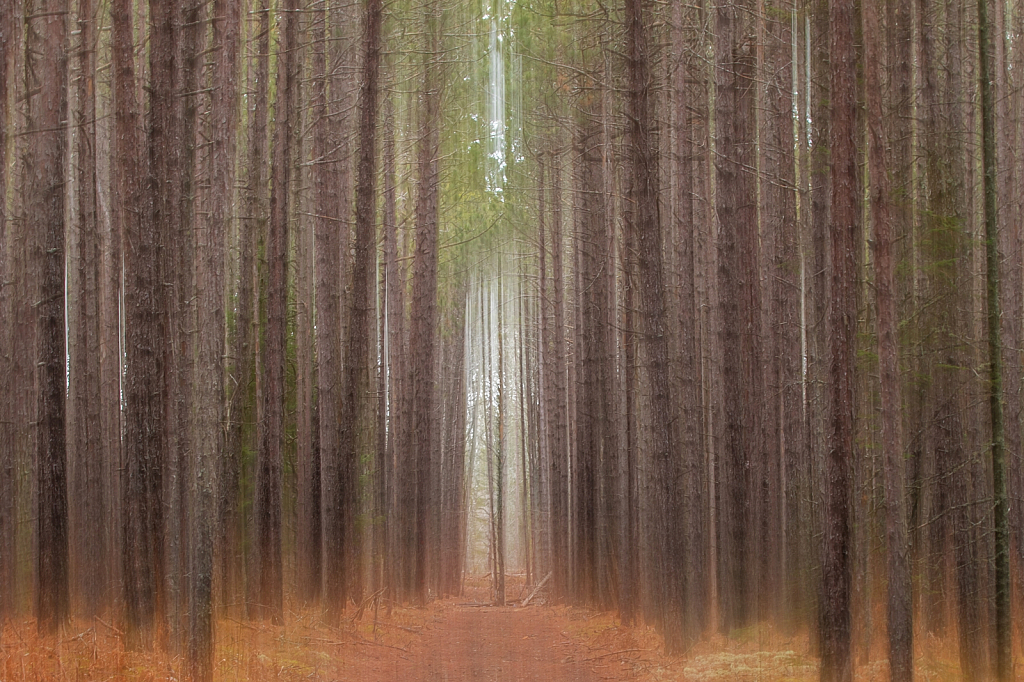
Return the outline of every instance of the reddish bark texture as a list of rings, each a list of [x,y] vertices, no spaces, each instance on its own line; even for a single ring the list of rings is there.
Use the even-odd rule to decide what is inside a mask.
[[[830,8],[831,54],[831,112],[830,143],[832,167],[831,178],[831,211],[830,228],[832,264],[829,347],[831,358],[829,378],[832,410],[828,449],[825,464],[824,531],[822,549],[822,660],[821,677],[824,682],[848,682],[852,679],[850,602],[851,598],[851,491],[854,450],[854,402],[857,254],[859,201],[856,111],[857,104],[856,57],[854,42],[854,6],[846,0],[832,0]]]

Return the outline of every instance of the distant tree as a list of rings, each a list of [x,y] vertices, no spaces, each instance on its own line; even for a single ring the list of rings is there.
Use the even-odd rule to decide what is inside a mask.
[[[495,603],[504,603],[504,591],[503,576],[498,577],[503,558],[499,554],[499,523],[497,485],[497,480],[500,474],[496,469],[496,452],[501,446],[500,440],[502,436],[499,419],[494,418],[496,400],[494,386],[496,373],[500,375],[501,370],[494,368],[499,364],[495,361],[494,336],[492,331],[494,302],[493,283],[485,285],[482,281],[478,291],[480,332],[483,337],[482,359],[481,364],[483,369],[482,392],[484,429],[483,434],[485,439],[484,456],[486,463],[488,540],[488,566],[491,576],[491,593]],[[502,583],[499,601],[499,579]]]
[[[537,222],[538,262],[538,281],[537,342],[536,361],[538,366],[536,387],[538,416],[538,461],[533,473],[536,480],[534,498],[538,513],[535,523],[537,527],[537,541],[536,550],[539,572],[553,571],[551,524],[551,444],[553,437],[550,416],[552,409],[551,397],[553,389],[551,372],[553,349],[553,335],[549,318],[548,246],[547,227],[547,195],[544,154],[539,152],[537,156],[538,180],[538,218]]]
[[[553,333],[552,363],[550,372],[552,389],[550,474],[550,532],[552,540],[553,593],[556,599],[565,599],[570,593],[569,513],[570,496],[569,485],[569,465],[567,363],[565,318],[565,290],[563,261],[564,241],[562,218],[561,165],[558,150],[551,150],[552,196],[552,224],[551,228]]]
[[[466,333],[467,281],[447,282],[449,304],[439,325],[441,351],[440,366],[446,368],[441,385],[443,389],[440,411],[443,415],[438,435],[442,456],[438,482],[439,486],[437,503],[439,519],[436,547],[438,574],[435,581],[438,595],[456,595],[461,592],[465,547],[465,534],[466,434],[467,410],[466,389]]]
[[[505,360],[505,337],[504,309],[506,304],[502,263],[499,259],[498,268],[496,293],[492,284],[493,307],[495,311],[497,355],[493,371],[497,374],[496,414],[493,419],[497,433],[488,445],[493,452],[494,470],[494,494],[492,500],[493,529],[494,583],[495,605],[504,606],[506,602],[507,544],[506,510],[507,482],[507,465],[508,453],[506,433],[505,386],[506,365]]]

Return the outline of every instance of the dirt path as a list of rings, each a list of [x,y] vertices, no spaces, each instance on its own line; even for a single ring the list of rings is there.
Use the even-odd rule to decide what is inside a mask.
[[[773,635],[767,631],[744,642],[716,636],[699,644],[684,657],[672,658],[662,654],[660,638],[651,628],[622,626],[611,614],[564,606],[531,605],[526,608],[479,606],[486,593],[433,602],[424,608],[404,606],[354,613],[336,628],[323,622],[320,610],[313,608],[289,610],[290,619],[283,625],[226,618],[218,621],[216,682],[642,682],[681,680],[692,682],[768,682],[781,679],[812,682],[818,678],[817,660],[807,655],[807,639]],[[163,651],[135,652],[125,651],[118,630],[100,619],[72,621],[57,641],[37,637],[34,619],[6,624],[0,634],[0,679],[4,682],[85,681],[166,682],[182,679],[182,658]],[[884,679],[885,660],[877,659],[857,670],[857,682]],[[956,664],[937,659],[933,672],[954,669]],[[465,600],[478,598],[472,607]]]
[[[423,608],[396,605],[390,613],[360,612],[336,627],[324,623],[318,609],[289,610],[290,618],[284,625],[227,618],[218,621],[215,679],[219,682],[468,682],[617,682],[651,680],[652,666],[657,666],[656,643],[616,624],[612,616],[564,606],[493,607],[467,604],[465,595],[457,600],[436,601]],[[57,642],[37,638],[34,620],[27,620],[0,630],[0,680],[7,682],[117,680],[162,682],[182,679],[182,659],[161,650],[145,652],[125,651],[117,629],[99,620],[72,622]],[[657,679],[676,679],[659,674]]]
[[[389,679],[413,682],[479,681],[540,682],[591,682],[601,679],[591,668],[590,654],[558,627],[560,621],[552,617],[550,610],[540,608],[484,607],[456,606],[445,611],[440,620],[427,627],[419,641],[410,648],[408,656],[394,659],[394,669],[386,672]]]

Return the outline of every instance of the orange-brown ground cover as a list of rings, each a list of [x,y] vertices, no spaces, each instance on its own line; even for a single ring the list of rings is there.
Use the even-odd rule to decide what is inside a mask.
[[[528,606],[489,607],[490,595],[483,581],[471,581],[463,598],[435,601],[426,608],[370,606],[357,615],[354,607],[342,627],[328,627],[313,609],[290,610],[282,627],[223,618],[218,621],[216,653],[217,680],[349,680],[362,682],[452,680],[564,681],[568,682],[685,680],[706,682],[807,681],[817,680],[817,661],[808,654],[807,637],[785,638],[769,628],[759,627],[703,641],[683,656],[671,658],[662,654],[659,636],[648,627],[624,627],[611,615],[578,608],[544,605],[542,596]],[[38,638],[31,619],[7,625],[0,640],[0,682],[45,680],[180,680],[183,667],[180,655],[125,652],[118,632],[106,621],[72,622],[57,641]],[[954,647],[926,640],[919,642],[918,679],[936,682],[959,679]],[[872,660],[862,661],[857,670],[857,682],[884,682],[888,677],[882,646],[872,644]],[[518,602],[525,596],[521,581],[511,581],[508,594]]]

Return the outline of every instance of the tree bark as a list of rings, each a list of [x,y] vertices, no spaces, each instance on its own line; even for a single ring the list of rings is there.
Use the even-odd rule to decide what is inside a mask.
[[[339,484],[336,489],[340,504],[339,534],[334,541],[341,543],[338,555],[344,565],[326,566],[325,599],[329,614],[336,618],[343,610],[347,592],[346,581],[357,590],[360,586],[358,575],[359,538],[355,526],[355,513],[358,508],[357,467],[360,455],[372,451],[375,441],[372,433],[375,420],[370,417],[368,392],[372,386],[370,375],[370,316],[373,306],[370,295],[373,290],[371,272],[375,252],[376,172],[376,139],[383,5],[382,0],[368,0],[363,37],[362,79],[358,99],[358,140],[355,229],[351,278],[351,297],[348,324],[345,330],[345,374],[343,388]]]
[[[165,615],[167,623],[167,643],[171,651],[182,654],[186,646],[189,590],[189,554],[190,550],[188,497],[191,461],[194,455],[190,412],[192,403],[192,366],[196,349],[195,322],[195,296],[196,206],[206,186],[196,182],[196,159],[200,57],[205,47],[206,3],[199,0],[170,4],[167,30],[158,30],[155,52],[174,53],[174,59],[157,67],[150,63],[150,69],[158,86],[152,90],[160,104],[149,116],[159,118],[167,143],[158,149],[154,167],[160,169],[156,176],[157,200],[161,204],[163,273],[167,299],[165,349],[165,424],[166,454],[164,474],[166,583]]]
[[[110,593],[116,597],[121,580],[121,534],[120,527],[122,516],[121,476],[124,460],[124,416],[122,408],[124,365],[122,315],[122,295],[124,279],[122,241],[124,220],[117,203],[119,176],[118,163],[115,155],[110,153],[118,148],[117,89],[119,80],[116,73],[119,66],[114,48],[113,30],[110,38],[113,76],[109,83],[107,111],[112,113],[113,124],[107,123],[103,129],[104,147],[107,152],[105,179],[108,183],[105,192],[101,190],[100,197],[113,206],[101,222],[102,255],[100,312],[102,321],[99,355],[101,380],[101,409],[100,426],[110,513],[105,521],[108,544],[108,576],[111,584]]]
[[[213,9],[213,48],[216,52],[212,85],[214,93],[210,112],[212,146],[209,152],[210,189],[208,210],[201,229],[197,231],[195,273],[197,309],[197,353],[193,368],[194,401],[192,411],[194,453],[190,474],[189,634],[186,652],[189,671],[193,680],[203,682],[213,677],[213,582],[215,523],[218,511],[216,474],[218,457],[223,456],[225,437],[224,421],[225,277],[226,238],[232,217],[236,126],[238,114],[237,69],[241,16],[239,3],[228,0],[216,0]]]
[[[572,567],[574,600],[582,604],[597,604],[600,597],[598,567],[601,559],[599,548],[599,517],[600,513],[599,478],[601,469],[605,398],[601,375],[601,363],[605,339],[604,314],[607,296],[607,282],[602,268],[607,267],[606,255],[600,247],[605,245],[607,205],[605,201],[601,133],[601,89],[595,86],[596,78],[588,76],[586,88],[582,91],[579,118],[576,124],[574,154],[577,160],[576,179],[576,223],[575,234],[576,260],[578,264],[576,287],[579,326],[575,328],[576,378],[580,389],[576,395],[576,454],[572,468]]]
[[[407,453],[416,468],[416,510],[415,595],[420,604],[428,603],[430,552],[437,538],[432,536],[430,524],[431,510],[438,500],[432,499],[432,455],[437,446],[434,420],[435,386],[435,347],[437,332],[438,222],[440,109],[441,85],[437,66],[439,42],[440,18],[436,5],[430,5],[426,22],[429,32],[427,53],[424,57],[422,91],[420,95],[420,128],[417,155],[419,179],[415,212],[416,243],[413,268],[410,339],[412,392],[413,406],[411,437]]]
[[[902,400],[898,360],[895,266],[893,260],[893,233],[890,215],[889,167],[886,149],[882,95],[881,30],[877,2],[869,0],[862,6],[865,38],[865,70],[869,140],[870,209],[874,238],[875,279],[880,383],[880,434],[883,456],[886,550],[888,658],[892,682],[908,682],[913,679],[913,643],[911,577],[905,505],[905,480],[903,468]]]
[[[450,304],[438,330],[438,342],[441,347],[440,367],[444,368],[442,405],[439,411],[442,415],[439,446],[443,453],[441,466],[438,504],[440,515],[436,545],[438,556],[437,563],[439,575],[432,582],[436,584],[438,596],[455,596],[460,591],[464,549],[462,520],[466,512],[464,502],[466,441],[466,391],[465,372],[466,340],[465,336],[467,291],[465,280],[450,283]]]
[[[320,450],[317,446],[319,425],[313,425],[316,410],[314,344],[316,325],[314,316],[315,296],[316,225],[320,211],[315,195],[315,175],[321,165],[307,157],[305,135],[297,135],[295,143],[295,179],[290,190],[295,207],[289,217],[295,226],[292,239],[295,262],[293,269],[295,281],[290,297],[294,318],[295,377],[295,457],[296,483],[295,560],[296,564],[295,591],[300,602],[309,604],[318,601],[322,583],[322,484]],[[302,88],[304,74],[300,73],[304,65],[299,66],[294,127],[305,131],[316,125],[317,113],[308,94]],[[311,36],[314,52],[322,42],[303,25],[301,37],[305,45]],[[307,182],[314,183],[314,192],[309,191]]]
[[[634,209],[628,215],[637,239],[639,271],[645,274],[639,291],[644,325],[650,396],[651,433],[650,454],[653,471],[657,481],[656,494],[662,517],[658,537],[663,547],[663,559],[660,566],[664,581],[661,603],[666,650],[673,654],[681,651],[684,645],[682,572],[676,567],[684,560],[681,529],[686,528],[679,492],[682,485],[682,465],[678,455],[677,435],[672,425],[673,399],[669,377],[669,329],[662,247],[662,231],[659,206],[658,153],[654,136],[654,113],[652,105],[649,30],[643,0],[625,0],[625,11],[628,67],[628,99],[629,125],[627,132],[629,161],[628,200]]]
[[[561,165],[558,152],[551,153],[552,193],[552,225],[551,229],[552,259],[553,331],[552,427],[549,480],[551,505],[550,520],[552,544],[553,592],[556,600],[563,600],[569,595],[570,581],[569,527],[569,454],[567,409],[568,401],[567,381],[568,373],[566,352],[563,256],[564,239],[562,221]]]
[[[995,109],[992,69],[992,41],[987,0],[978,0],[979,72],[981,93],[983,182],[985,231],[987,265],[986,276],[989,365],[990,415],[992,437],[990,454],[993,486],[993,508],[995,532],[995,671],[997,679],[1003,682],[1013,679],[1011,607],[1010,603],[1009,542],[1002,384],[1002,345],[1000,335],[999,275]]]
[[[222,601],[227,604],[236,604],[243,601],[242,586],[246,568],[255,575],[251,552],[249,567],[243,567],[243,531],[241,485],[243,465],[258,449],[257,440],[260,388],[257,378],[257,354],[260,348],[258,299],[257,284],[262,268],[257,262],[258,246],[263,247],[266,227],[266,169],[267,113],[269,106],[269,49],[270,21],[268,3],[264,0],[254,9],[255,49],[250,59],[249,89],[255,94],[250,107],[246,156],[246,183],[243,195],[243,213],[239,222],[239,263],[238,310],[232,347],[235,360],[231,384],[234,388],[232,394],[227,449],[220,461],[219,486],[221,533],[220,552]],[[256,580],[250,580],[245,600],[254,592]]]
[[[70,533],[74,546],[72,552],[72,580],[81,613],[86,616],[98,615],[108,602],[109,547],[107,521],[110,516],[108,482],[105,469],[107,455],[103,448],[101,428],[101,395],[100,352],[101,315],[100,309],[101,249],[97,208],[95,67],[96,9],[92,0],[79,0],[77,10],[78,36],[75,129],[75,151],[77,171],[75,196],[78,233],[77,264],[77,315],[69,315],[69,339],[74,339],[70,354],[70,394],[74,400],[73,455],[69,464],[70,484],[69,495],[71,507],[77,512],[71,519]]]
[[[858,222],[858,158],[856,148],[856,57],[854,45],[854,6],[847,0],[830,0],[831,121],[829,142],[832,162],[830,231],[832,252],[831,298],[829,345],[830,355],[831,430],[825,465],[825,494],[822,566],[823,591],[822,618],[822,655],[821,678],[824,682],[849,682],[852,678],[850,597],[851,593],[851,475],[854,455],[854,392],[856,309],[856,257]]]
[[[161,480],[163,457],[162,421],[163,413],[163,357],[161,345],[164,296],[160,275],[159,258],[161,238],[143,191],[143,178],[149,173],[148,164],[141,163],[140,117],[135,74],[131,2],[118,0],[112,4],[115,95],[115,177],[118,217],[124,235],[125,348],[124,401],[125,408],[124,463],[121,479],[121,529],[123,624],[128,649],[151,648],[163,571]]]
[[[685,537],[686,555],[683,574],[686,611],[685,636],[688,641],[696,641],[708,625],[708,593],[706,516],[708,503],[701,431],[702,400],[698,342],[698,314],[696,294],[696,232],[694,209],[693,141],[687,79],[690,69],[685,38],[683,5],[679,3],[674,11],[673,48],[676,62],[672,79],[672,108],[674,120],[674,154],[675,192],[672,230],[679,290],[678,317],[678,384],[680,412],[680,449],[683,454],[686,485]]]
[[[15,496],[16,472],[13,395],[9,393],[0,398],[0,621],[8,618],[13,611],[15,591],[15,559],[16,537],[15,528],[16,500]],[[11,280],[13,240],[8,233],[8,213],[6,200],[0,202],[0,284],[0,319],[13,320],[13,287],[5,284]],[[0,123],[8,120],[8,76],[14,41],[14,3],[4,3],[0,8]],[[13,389],[14,374],[12,365],[13,339],[13,325],[5,325],[0,332],[0,380]],[[7,124],[0,126],[0,197],[7,197]]]
[[[31,136],[25,166],[27,194],[25,204],[28,233],[35,235],[40,251],[35,259],[40,269],[37,312],[38,411],[36,521],[37,565],[36,614],[39,634],[53,636],[69,615],[69,578],[67,480],[67,452],[65,436],[66,379],[65,370],[65,170],[64,163],[67,103],[67,1],[61,0],[26,2],[26,71],[30,96],[28,107],[28,131]]]
[[[264,371],[262,428],[259,438],[254,511],[255,517],[257,600],[251,607],[254,615],[280,622],[283,618],[282,527],[282,446],[284,421],[285,357],[287,322],[288,269],[287,264],[289,207],[293,164],[293,131],[298,85],[298,0],[289,0],[286,6],[280,9],[281,39],[279,51],[271,189],[269,233],[267,244],[268,287],[266,310],[265,345],[261,348]]]
[[[716,57],[718,73],[716,112],[717,140],[717,208],[720,224],[718,285],[721,291],[724,410],[724,438],[720,478],[721,483],[719,580],[721,626],[726,630],[747,625],[752,615],[750,611],[753,551],[756,536],[752,536],[751,500],[755,491],[752,473],[761,463],[761,359],[760,355],[761,295],[755,179],[752,170],[755,166],[754,80],[755,54],[750,2],[722,7],[717,8]]]
[[[326,7],[319,12],[316,20],[322,23],[319,33],[314,35],[313,68],[313,141],[315,214],[314,239],[315,243],[317,384],[320,415],[321,489],[322,561],[333,570],[337,570],[328,558],[327,530],[337,520],[330,511],[334,501],[329,475],[335,471],[339,455],[338,424],[340,416],[340,387],[342,375],[341,354],[341,301],[342,279],[341,263],[345,215],[343,215],[338,176],[339,165],[346,163],[344,158],[339,159],[330,147],[330,120],[328,110],[327,54],[326,47],[329,33]],[[341,95],[330,90],[333,98]]]
[[[395,126],[392,96],[386,100],[384,154],[384,205],[385,259],[387,339],[388,399],[388,441],[384,472],[386,491],[386,552],[384,572],[393,595],[404,595],[406,588],[400,579],[404,542],[399,541],[404,529],[400,519],[401,503],[397,495],[403,481],[400,477],[405,469],[398,466],[398,453],[403,451],[407,442],[405,427],[408,416],[403,409],[407,392],[404,380],[406,376],[405,327],[405,270],[398,261],[399,252],[396,197],[397,193],[395,146]]]
[[[546,232],[547,213],[544,154],[537,154],[538,176],[538,318],[537,361],[538,369],[537,386],[539,431],[538,435],[537,506],[539,517],[535,519],[538,531],[536,551],[538,558],[538,573],[546,574],[554,568],[552,561],[552,520],[550,480],[551,476],[551,447],[553,439],[553,422],[550,418],[552,407],[551,395],[554,381],[552,375],[553,335],[549,319],[547,252],[548,248]]]

